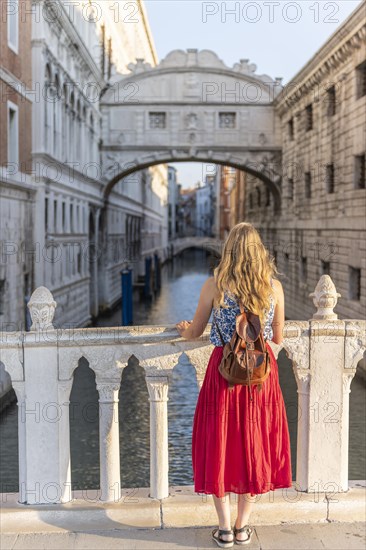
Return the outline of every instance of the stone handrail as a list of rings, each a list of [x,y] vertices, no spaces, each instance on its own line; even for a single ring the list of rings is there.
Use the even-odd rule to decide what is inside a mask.
[[[167,405],[170,376],[182,353],[186,354],[196,371],[197,383],[201,386],[213,347],[209,340],[210,324],[199,339],[191,340],[181,338],[174,327],[143,326],[81,329],[54,328],[52,323],[56,305],[48,288],[40,287],[34,291],[28,305],[33,320],[30,332],[2,332],[0,346],[1,360],[10,376],[18,399],[19,479],[19,502],[26,504],[64,503],[72,500],[70,457],[69,401],[74,372],[81,357],[85,358],[94,372],[99,395],[100,479],[101,501],[117,501],[121,496],[119,450],[118,396],[123,370],[132,354],[145,370],[150,406],[150,498],[162,499],[169,496],[168,471],[168,424]],[[333,310],[339,296],[329,276],[323,274],[312,296],[317,310],[310,321],[285,321],[283,345],[278,346],[271,341],[276,357],[283,346],[292,362],[299,393],[298,408],[297,472],[296,486],[299,491],[348,491],[348,427],[350,385],[365,348],[365,320],[339,320]]]

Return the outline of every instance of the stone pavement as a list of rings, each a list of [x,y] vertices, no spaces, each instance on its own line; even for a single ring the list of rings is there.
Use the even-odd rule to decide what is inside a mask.
[[[0,550],[51,550],[55,549],[66,550],[72,549],[97,550],[169,550],[178,549],[193,550],[219,548],[211,538],[212,527],[198,528],[118,529],[105,531],[88,529],[81,532],[56,532],[5,534],[1,536]],[[364,550],[366,546],[366,522],[345,523],[337,522],[314,523],[267,525],[253,526],[255,531],[252,542],[244,547],[251,550],[347,550]],[[239,548],[236,544],[232,548]]]

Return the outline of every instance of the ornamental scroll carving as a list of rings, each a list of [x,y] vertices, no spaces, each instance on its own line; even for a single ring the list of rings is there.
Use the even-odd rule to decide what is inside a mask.
[[[345,369],[356,369],[358,363],[363,357],[364,353],[366,349],[366,325],[365,321],[356,322],[352,321],[346,321],[346,328],[345,351]]]
[[[151,376],[146,376],[146,382],[149,394],[149,401],[160,402],[164,402],[168,401],[169,378],[166,376],[155,377]]]
[[[118,392],[120,388],[121,380],[115,379],[117,380],[110,380],[106,381],[98,380],[96,386],[99,393],[99,403],[113,403],[118,402],[118,398],[115,393]]]
[[[286,354],[292,361],[294,365],[297,369],[309,369],[309,323],[306,321],[296,321],[285,326],[285,335],[283,343],[283,347],[285,348]]]

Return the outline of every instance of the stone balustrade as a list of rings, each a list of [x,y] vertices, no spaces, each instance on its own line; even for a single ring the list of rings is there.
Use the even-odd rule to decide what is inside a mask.
[[[122,374],[131,355],[135,356],[145,371],[150,404],[150,498],[163,499],[169,496],[168,469],[168,422],[167,405],[170,376],[182,353],[187,355],[196,372],[198,386],[201,386],[213,347],[209,340],[209,324],[201,337],[189,341],[180,337],[174,327],[144,326],[76,329],[54,328],[52,324],[56,303],[47,287],[38,287],[28,303],[33,323],[29,332],[3,332],[1,336],[1,360],[10,376],[18,399],[19,431],[19,503],[30,504],[64,503],[72,501],[70,454],[69,399],[75,370],[81,357],[85,357],[95,374],[99,400],[100,467],[101,501],[118,501],[121,495],[119,449],[118,395]],[[283,345],[271,344],[276,356],[283,346],[291,360],[299,394],[298,405],[297,475],[295,487],[302,492],[343,492],[348,490],[348,440],[350,384],[365,348],[365,320],[339,320],[333,310],[339,296],[330,277],[323,274],[312,296],[316,309],[313,318],[307,321],[285,321]]]

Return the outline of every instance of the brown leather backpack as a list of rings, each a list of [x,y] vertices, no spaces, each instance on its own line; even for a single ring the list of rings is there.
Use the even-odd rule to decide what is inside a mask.
[[[262,382],[267,379],[270,373],[270,358],[264,338],[259,316],[251,312],[245,312],[240,302],[240,307],[241,313],[236,316],[235,330],[231,338],[230,342],[225,343],[218,325],[218,323],[216,323],[220,337],[224,347],[223,354],[219,367],[219,372],[228,382],[229,390],[232,390],[235,384],[249,385],[250,400],[253,402],[251,386],[256,384],[259,392],[262,388]]]

